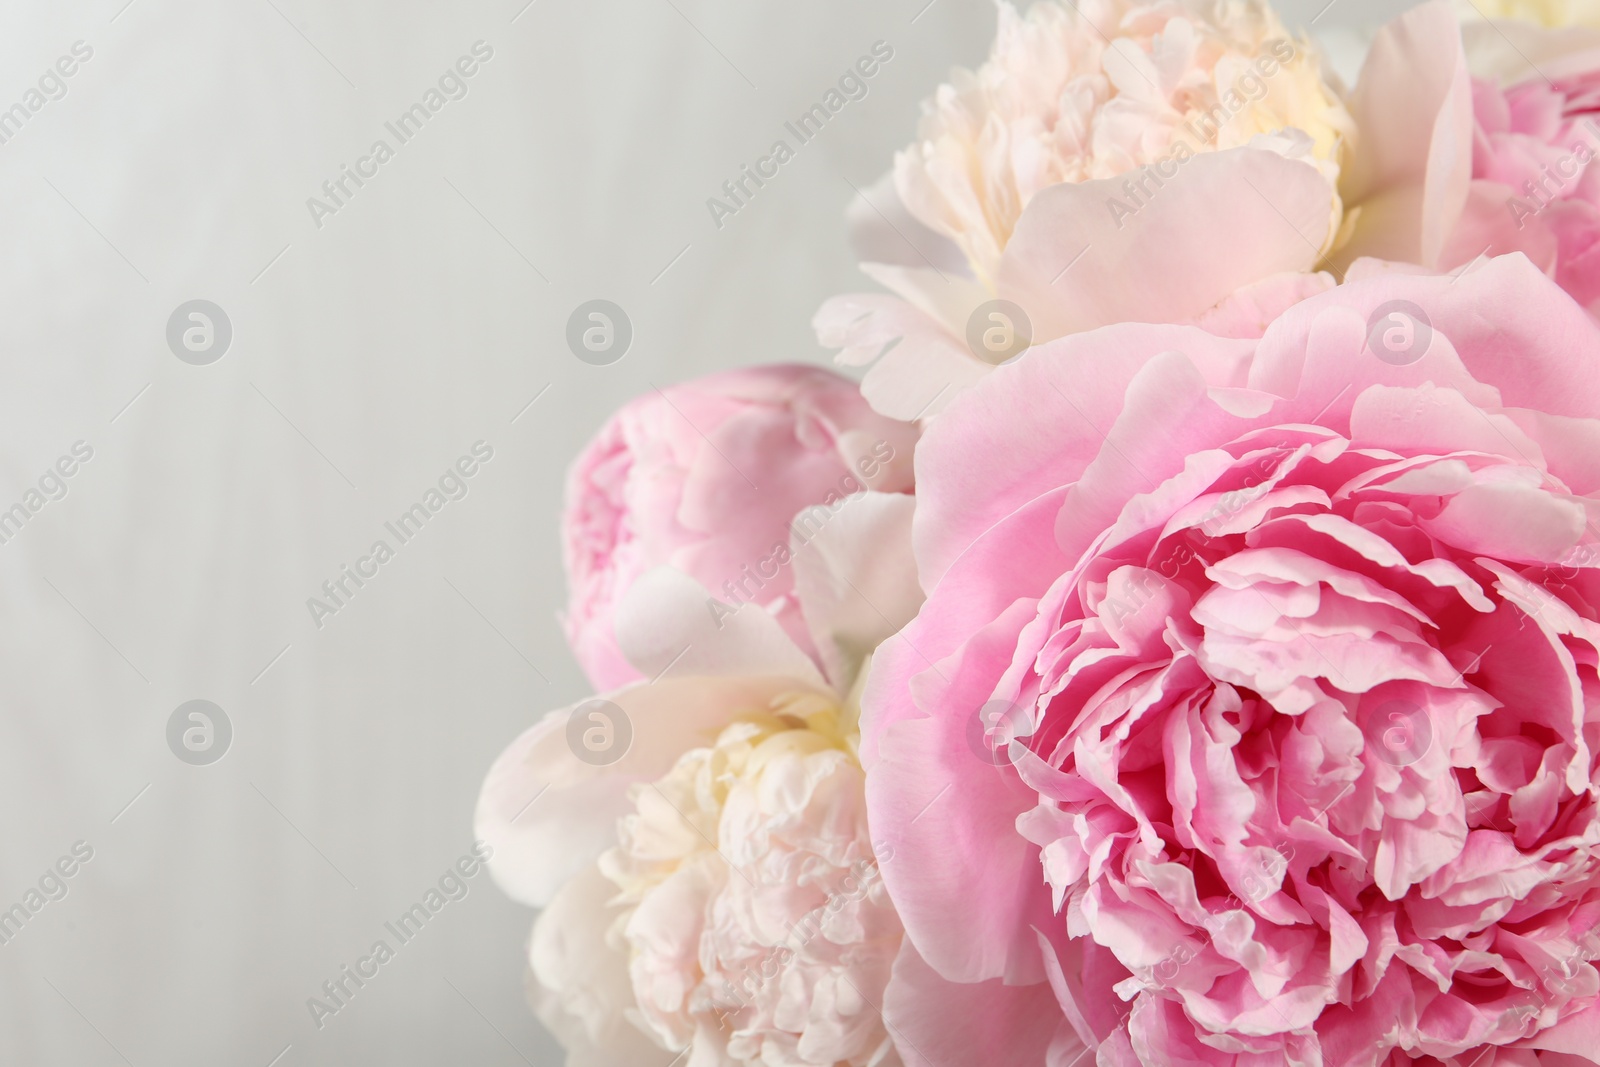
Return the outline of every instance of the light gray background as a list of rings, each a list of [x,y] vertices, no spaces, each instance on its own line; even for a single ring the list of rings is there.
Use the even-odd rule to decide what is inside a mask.
[[[13,0],[0,8],[0,109],[12,104],[80,38],[95,55],[0,153],[0,509],[11,505],[80,438],[95,456],[0,554],[0,910],[16,902],[77,839],[91,843],[95,858],[0,953],[0,1064],[104,1065],[558,1064],[561,1059],[522,1002],[523,945],[532,917],[480,876],[319,1032],[305,1005],[323,981],[354,960],[469,847],[472,804],[489,761],[537,715],[585,694],[554,617],[564,595],[556,530],[563,469],[610,409],[655,385],[758,360],[821,360],[808,320],[825,296],[863,286],[843,241],[842,209],[911,136],[918,103],[953,63],[979,60],[993,31],[993,6],[980,0],[745,0],[348,0]],[[880,38],[896,50],[864,100],[851,104],[719,232],[704,203]],[[480,438],[496,449],[463,501],[452,503],[319,632],[304,604]],[[479,38],[495,53],[454,101],[319,230],[304,203],[376,138]],[[610,368],[581,364],[562,342],[568,313],[594,296],[616,300],[633,318],[634,348]],[[218,702],[234,723],[233,748],[211,767],[182,764],[165,746],[167,716],[194,697]],[[233,321],[233,347],[210,367],[180,363],[163,339],[172,309],[195,297],[219,303]],[[1317,28],[1368,25],[1396,6],[1336,0]],[[1326,0],[1288,4],[1291,22],[1316,16]]]

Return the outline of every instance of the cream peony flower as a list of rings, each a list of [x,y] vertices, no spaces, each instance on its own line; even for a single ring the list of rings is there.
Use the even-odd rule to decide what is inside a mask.
[[[868,365],[861,392],[877,411],[903,420],[932,418],[993,369],[1040,343],[1118,322],[1251,324],[1276,318],[1279,298],[1333,285],[1340,265],[1411,191],[1412,171],[1387,167],[1397,146],[1432,141],[1431,130],[1377,131],[1377,151],[1367,150],[1371,122],[1353,96],[1348,109],[1310,42],[1293,38],[1264,0],[1043,0],[1023,15],[1003,1],[992,55],[974,71],[960,71],[926,103],[917,141],[897,156],[892,171],[852,203],[849,217],[863,273],[895,294],[847,294],[827,301],[812,320],[820,342],[844,365]]]
[[[993,290],[1002,254],[1024,209],[1037,193],[1053,184],[1119,177],[1138,167],[1189,158],[1201,152],[1255,145],[1310,163],[1336,184],[1341,157],[1355,134],[1354,122],[1327,81],[1308,42],[1294,41],[1265,0],[1087,0],[1075,6],[1062,0],[1045,0],[1022,16],[1008,3],[999,3],[999,31],[989,59],[975,71],[960,70],[927,101],[917,143],[896,156],[895,187],[912,216],[960,246],[977,278]],[[1318,236],[1325,253],[1337,238],[1343,211],[1335,193],[1328,231]]]
[[[512,898],[540,908],[529,945],[529,995],[537,1013],[567,1049],[569,1067],[929,1067],[901,1052],[884,1011],[910,982],[943,984],[909,950],[878,868],[892,863],[893,845],[869,837],[858,738],[856,685],[871,652],[914,615],[922,599],[910,545],[913,500],[902,494],[862,493],[843,502],[822,526],[794,539],[790,561],[813,652],[802,651],[773,616],[754,604],[733,610],[684,573],[661,567],[638,578],[616,611],[617,642],[645,681],[547,716],[512,743],[491,768],[479,800],[475,828],[495,850],[490,872]],[[989,1035],[954,1020],[959,1047],[984,1048]],[[607,720],[599,756],[582,732],[597,714]],[[1055,1039],[1052,1021],[1033,1044]],[[1003,1011],[984,1018],[1009,1024]]]
[[[688,751],[662,780],[632,788],[635,810],[619,822],[619,845],[601,856],[598,868],[621,889],[614,902],[620,911],[607,940],[626,954],[641,1023],[669,1050],[694,1049],[690,1064],[900,1065],[879,1007],[904,933],[884,888],[866,823],[863,773],[855,752],[856,726],[835,701],[811,690],[777,695],[769,708],[750,710],[725,728],[712,746]]]

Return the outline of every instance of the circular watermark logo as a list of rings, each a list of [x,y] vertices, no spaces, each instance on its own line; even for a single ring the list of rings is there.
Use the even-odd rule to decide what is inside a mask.
[[[1410,766],[1428,753],[1433,740],[1433,730],[1431,718],[1425,709],[1406,700],[1390,700],[1378,706],[1368,718],[1364,732],[1367,742],[1381,761],[1397,767]]]
[[[981,706],[967,722],[966,737],[969,748],[977,759],[991,766],[1011,765],[1010,741],[1024,739],[1017,735],[1017,728],[1025,724],[1025,710],[1022,706],[1003,700],[993,700]],[[1007,739],[997,746],[990,738],[993,733]]]
[[[166,328],[166,338],[170,349],[180,360],[193,365],[201,366],[213,363],[222,358],[231,344],[232,334],[231,320],[223,309],[213,302],[196,298],[179,305],[169,317]]]
[[[597,366],[605,366],[617,362],[625,355],[631,343],[633,330],[630,319],[620,306],[610,300],[594,299],[579,305],[569,317],[566,327],[566,338],[569,349],[583,362]]]
[[[221,707],[209,700],[198,699],[185,702],[173,711],[167,722],[166,737],[169,748],[182,762],[198,766],[208,765],[221,759],[230,746],[233,734],[231,722]]]
[[[1406,300],[1393,300],[1380,305],[1369,318],[1367,324],[1367,346],[1372,353],[1385,363],[1397,366],[1411,365],[1424,357],[1429,348],[1433,331],[1430,320],[1422,308]]]
[[[566,725],[566,740],[571,751],[580,761],[595,766],[608,766],[621,760],[630,749],[633,737],[631,720],[623,709],[610,701],[596,698],[585,702],[573,710]]]
[[[999,366],[1021,355],[1032,344],[1032,328],[1030,319],[1022,308],[1013,302],[1001,299],[993,299],[980,304],[972,313],[967,323],[966,338],[970,351],[980,360],[991,365]]]

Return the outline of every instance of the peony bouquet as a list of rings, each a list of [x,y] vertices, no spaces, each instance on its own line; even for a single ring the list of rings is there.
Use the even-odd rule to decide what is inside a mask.
[[[1002,2],[990,58],[932,93],[915,139],[848,212],[863,271],[882,291],[834,297],[815,316],[817,335],[861,381],[797,365],[742,369],[657,392],[620,410],[572,468],[565,521],[569,638],[598,695],[540,719],[494,763],[476,811],[498,884],[538,912],[529,946],[529,999],[578,1067],[1073,1067],[1399,1067],[1576,1067],[1600,1062],[1600,167],[1600,7],[1578,0],[1416,6],[1378,31],[1352,88],[1261,0],[1044,0],[1023,13]]]

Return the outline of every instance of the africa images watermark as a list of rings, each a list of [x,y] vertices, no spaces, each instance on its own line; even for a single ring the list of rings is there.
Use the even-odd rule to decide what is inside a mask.
[[[1167,182],[1177,177],[1180,168],[1200,150],[1215,143],[1223,127],[1249,105],[1265,98],[1268,92],[1266,82],[1299,56],[1294,44],[1287,38],[1275,38],[1264,43],[1249,70],[1235,78],[1233,84],[1221,93],[1216,106],[1196,118],[1189,119],[1180,128],[1177,142],[1168,153],[1148,166],[1139,169],[1137,178],[1124,179],[1122,187],[1126,200],[1113,196],[1107,198],[1106,205],[1119,230],[1126,220],[1148,204]],[[1183,134],[1194,140],[1192,144]]]
[[[804,112],[793,122],[785,121],[784,128],[795,138],[797,146],[804,145],[817,136],[828,121],[843,110],[847,103],[864,99],[869,93],[869,80],[894,57],[894,49],[882,39],[871,45],[870,54],[861,57],[839,77],[836,87],[830,87],[819,102]],[[717,229],[721,230],[727,217],[737,214],[768,181],[777,176],[781,167],[795,157],[796,150],[785,138],[778,138],[766,153],[750,165],[741,165],[739,176],[722,183],[722,193],[725,198],[713,197],[707,199],[706,206]]]
[[[73,843],[68,854],[63,855],[39,877],[37,887],[29,887],[20,902],[0,912],[0,945],[8,945],[21,931],[24,926],[48,904],[66,898],[70,888],[68,882],[94,855],[94,850],[86,841],[80,840]]]
[[[735,614],[746,604],[755,602],[761,591],[793,561],[795,551],[807,545],[885,467],[895,459],[895,448],[886,440],[879,440],[854,464],[861,477],[848,472],[826,494],[822,502],[801,510],[790,523],[788,540],[776,541],[767,554],[755,563],[742,566],[736,579],[725,580],[722,591],[729,598],[725,601],[709,596],[707,606],[718,629],[722,628],[725,619]]]
[[[317,1029],[322,1029],[328,1019],[347,1007],[358,991],[379,974],[381,968],[396,956],[399,948],[414,940],[428,922],[442,911],[447,904],[464,899],[470,892],[470,881],[493,855],[493,848],[483,841],[476,841],[470,851],[459,858],[439,876],[436,886],[430,886],[422,897],[394,921],[382,924],[387,932],[394,937],[395,944],[391,945],[387,937],[377,939],[366,954],[357,959],[354,966],[342,965],[334,977],[324,981],[321,987],[322,997],[312,996],[307,999],[306,1006]]]
[[[1519,230],[1524,228],[1529,218],[1537,216],[1559,200],[1561,195],[1580,180],[1589,164],[1600,152],[1600,128],[1591,117],[1585,117],[1580,124],[1590,140],[1575,139],[1566,154],[1541,167],[1539,181],[1524,180],[1522,188],[1532,202],[1528,202],[1514,196],[1507,199],[1507,207]],[[1547,187],[1554,181],[1554,189]]]
[[[66,79],[71,78],[94,54],[94,49],[81,39],[70,45],[69,53],[61,56],[37,78],[37,87],[31,87],[24,92],[18,102],[0,111],[0,146],[10,142],[34,116],[49,103],[63,99],[69,91]]]
[[[8,543],[19,534],[25,524],[48,504],[65,498],[69,491],[68,480],[94,456],[94,449],[84,441],[80,440],[73,443],[68,454],[63,455],[38,478],[36,486],[25,491],[20,501],[0,511],[0,544]]]
[[[392,521],[382,524],[397,543],[392,547],[384,537],[375,540],[367,554],[360,556],[353,564],[343,564],[335,578],[323,581],[321,589],[326,599],[314,596],[307,598],[306,606],[317,629],[323,628],[325,617],[337,615],[367,582],[378,575],[381,567],[396,556],[398,548],[407,544],[419,534],[426,523],[450,502],[464,499],[469,493],[469,480],[495,456],[493,446],[480,439],[471,446],[470,454],[462,456],[438,478],[436,487],[430,486],[419,500]]]
[[[368,153],[356,159],[353,166],[341,164],[338,176],[323,183],[322,189],[325,199],[314,196],[307,198],[306,206],[317,229],[322,229],[324,217],[337,214],[369,180],[377,176],[380,167],[395,157],[399,148],[409,142],[448,102],[465,98],[469,91],[468,81],[494,56],[494,49],[482,39],[471,45],[470,55],[463,55],[437,79],[437,87],[429,87],[418,102],[410,106],[395,119],[384,124],[397,143],[393,146],[381,136],[373,142]]]

